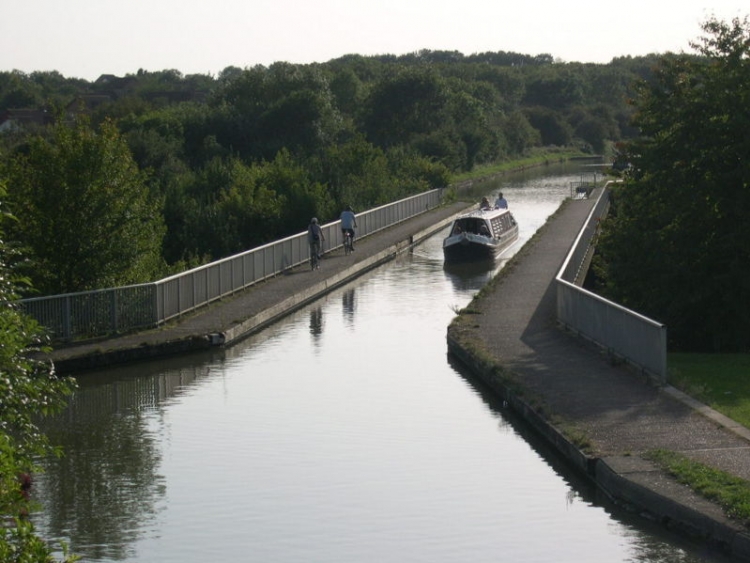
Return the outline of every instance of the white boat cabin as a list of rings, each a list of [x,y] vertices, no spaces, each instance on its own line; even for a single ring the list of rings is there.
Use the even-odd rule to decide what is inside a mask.
[[[479,210],[463,216],[455,220],[450,234],[452,236],[464,233],[486,236],[499,239],[505,233],[511,230],[516,224],[515,220],[510,212],[506,209],[500,209],[498,210]]]

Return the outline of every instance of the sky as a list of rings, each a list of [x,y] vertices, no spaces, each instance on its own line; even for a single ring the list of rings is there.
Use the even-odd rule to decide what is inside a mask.
[[[535,0],[265,0],[7,0],[0,16],[0,71],[57,71],[66,77],[92,81],[102,74],[124,75],[144,71],[174,69],[184,74],[209,74],[216,77],[227,66],[244,68],[284,61],[299,64],[328,61],[348,54],[369,55],[401,55],[425,49],[472,53],[504,51],[529,55],[548,54],[564,62],[608,63],[615,57],[671,52],[693,52],[689,44],[702,36],[701,23],[712,16],[726,21],[750,15],[748,0],[632,0],[620,2]]]

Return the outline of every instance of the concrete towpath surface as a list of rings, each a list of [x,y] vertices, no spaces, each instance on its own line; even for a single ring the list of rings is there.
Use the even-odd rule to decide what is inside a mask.
[[[613,365],[599,349],[557,327],[554,278],[592,207],[594,199],[567,201],[520,251],[456,321],[447,329],[448,350],[505,398],[522,418],[553,443],[560,454],[599,485],[613,500],[658,521],[668,527],[716,545],[739,559],[750,561],[750,534],[744,525],[727,517],[719,506],[696,495],[643,458],[642,453],[658,448],[672,450],[745,479],[750,479],[750,432],[669,387],[657,388],[624,365]],[[253,333],[338,286],[387,261],[445,226],[469,205],[460,201],[433,210],[357,241],[355,253],[345,257],[341,251],[329,252],[322,261],[320,270],[311,272],[307,263],[155,330],[61,347],[48,354],[60,372],[77,374],[84,370],[230,344]],[[571,435],[585,436],[589,445],[584,452],[570,439]]]
[[[672,528],[715,544],[739,559],[750,560],[750,533],[742,523],[727,518],[719,506],[691,492],[641,456],[650,450],[663,449],[679,452],[692,459],[745,479],[750,479],[750,431],[668,386],[657,388],[627,365],[616,365],[596,346],[562,330],[556,322],[555,276],[592,207],[593,200],[568,200],[452,325],[448,331],[449,349],[507,399],[513,408],[555,444],[564,456],[592,478],[613,499]],[[565,436],[583,437],[588,442],[585,454],[572,440]]]

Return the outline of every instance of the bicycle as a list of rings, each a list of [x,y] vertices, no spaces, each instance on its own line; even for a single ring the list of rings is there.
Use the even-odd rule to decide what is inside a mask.
[[[319,269],[320,253],[320,241],[315,241],[310,243],[310,260],[311,270]]]
[[[352,235],[350,231],[346,230],[344,233],[344,239],[343,243],[345,255],[350,255],[353,249],[352,242]]]

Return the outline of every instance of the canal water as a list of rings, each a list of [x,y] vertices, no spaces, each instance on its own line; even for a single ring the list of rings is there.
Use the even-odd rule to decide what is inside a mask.
[[[667,534],[643,518],[618,510],[583,482],[499,402],[446,354],[447,324],[504,263],[477,268],[445,269],[441,252],[442,232],[402,256],[231,348],[82,375],[69,409],[46,428],[54,442],[64,447],[64,458],[45,460],[46,473],[36,478],[35,495],[41,509],[32,516],[42,536],[65,541],[87,562],[190,563],[250,561],[267,563],[498,562],[697,562],[721,560],[719,556]],[[508,254],[517,251],[579,182],[583,169],[554,166],[484,184],[479,195],[494,197],[501,188],[521,227],[521,241]]]

